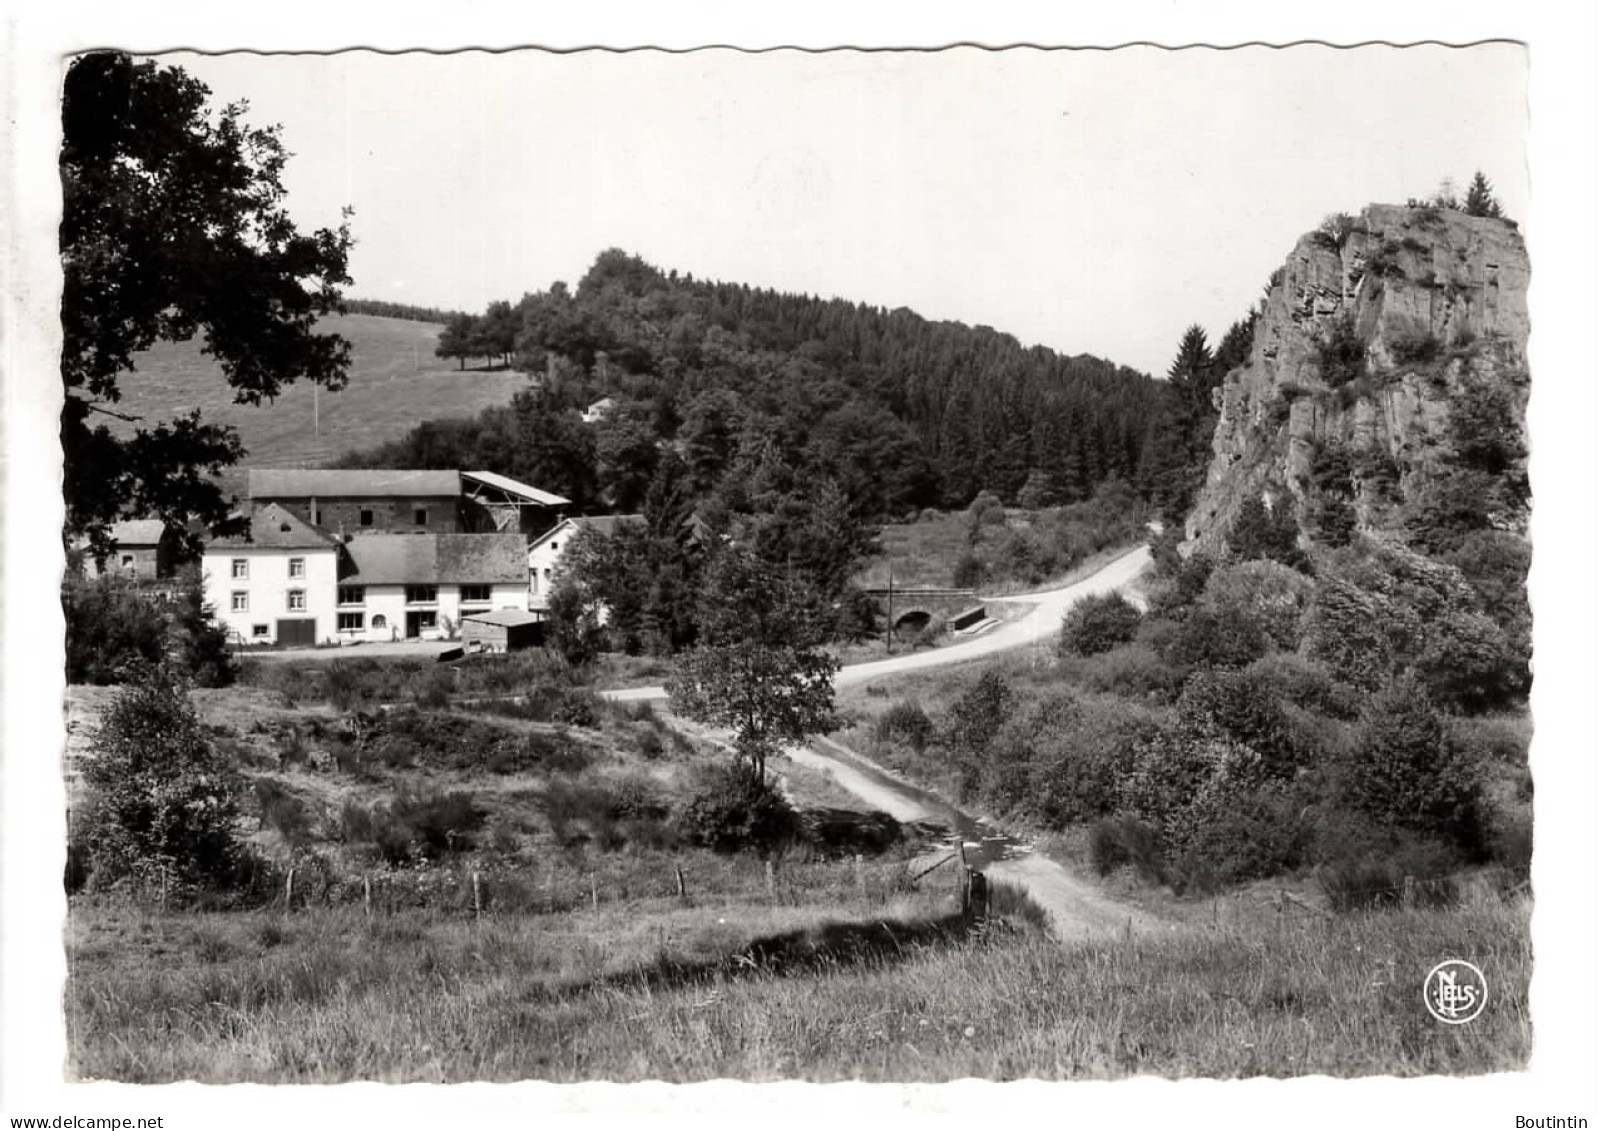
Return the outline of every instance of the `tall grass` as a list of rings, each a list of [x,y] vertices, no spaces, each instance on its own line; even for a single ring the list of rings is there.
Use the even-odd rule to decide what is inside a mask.
[[[935,1081],[969,1077],[1257,1076],[1472,1073],[1523,1068],[1530,1051],[1528,907],[1490,900],[1446,912],[1422,910],[1181,930],[1163,937],[1058,945],[1014,917],[1010,927],[967,937],[926,902],[876,904],[875,913],[828,926],[799,911],[780,907],[729,913],[634,904],[560,916],[526,916],[475,923],[419,914],[364,921],[354,911],[298,916],[166,916],[98,908],[75,913],[67,1013],[74,1070],[86,1077],[155,1081],[517,1080],[771,1079]],[[1491,1004],[1471,1026],[1443,1026],[1425,1013],[1420,986],[1433,964],[1451,956],[1473,961],[1491,982]]]

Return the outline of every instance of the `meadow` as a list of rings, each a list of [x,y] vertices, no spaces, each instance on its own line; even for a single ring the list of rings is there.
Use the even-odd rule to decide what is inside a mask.
[[[659,898],[561,914],[470,917],[417,911],[365,918],[358,909],[200,914],[75,902],[68,932],[72,974],[65,1003],[73,1071],[82,1078],[329,1083],[348,1080],[420,1081],[805,1079],[931,1082],[965,1078],[1251,1077],[1466,1074],[1523,1069],[1530,1051],[1528,901],[1488,897],[1464,907],[1319,917],[1257,909],[1244,919],[1188,924],[1164,936],[1062,945],[1047,937],[1013,895],[1003,923],[973,934],[958,924],[949,892],[855,894],[845,865],[825,904],[777,906],[745,896],[678,905]],[[1471,1026],[1442,1026],[1426,1013],[1418,989],[1437,955],[1469,957],[1491,979],[1491,1007]]]
[[[201,341],[161,342],[135,357],[135,372],[124,376],[119,411],[153,420],[170,419],[175,413],[199,407],[206,420],[235,426],[247,451],[244,464],[261,467],[319,466],[345,453],[399,438],[422,420],[474,416],[483,408],[508,403],[514,393],[529,386],[527,376],[510,370],[459,369],[456,361],[433,356],[441,326],[430,323],[354,314],[323,319],[320,328],[343,335],[353,346],[348,384],[342,391],[316,394],[310,384],[289,384],[275,401],[258,407],[235,403],[215,361],[203,352]],[[319,398],[320,434],[316,430],[316,402]],[[118,423],[117,429],[131,431],[133,425]]]

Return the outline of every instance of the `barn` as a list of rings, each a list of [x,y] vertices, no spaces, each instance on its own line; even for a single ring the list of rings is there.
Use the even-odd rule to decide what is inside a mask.
[[[544,638],[544,623],[538,615],[522,609],[498,609],[464,616],[461,621],[461,639],[467,651],[479,651],[508,652],[541,645]]]

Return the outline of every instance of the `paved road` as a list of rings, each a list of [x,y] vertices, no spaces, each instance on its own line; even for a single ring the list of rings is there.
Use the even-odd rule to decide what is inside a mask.
[[[982,599],[987,603],[1011,602],[1032,605],[1027,614],[962,643],[846,666],[839,673],[835,682],[838,688],[855,686],[883,676],[973,660],[1040,642],[1057,631],[1063,612],[1086,596],[1102,594],[1126,586],[1151,565],[1151,553],[1145,545],[1117,558],[1090,576],[1068,586],[1032,593]],[[667,697],[662,685],[603,691],[605,697],[620,701],[657,700]]]

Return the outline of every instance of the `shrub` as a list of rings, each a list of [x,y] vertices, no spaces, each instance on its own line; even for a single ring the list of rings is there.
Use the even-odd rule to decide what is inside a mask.
[[[1308,657],[1321,663],[1339,680],[1363,691],[1373,691],[1382,684],[1392,667],[1392,648],[1384,629],[1385,621],[1394,613],[1389,602],[1335,576],[1320,579],[1304,622],[1304,647]]]
[[[1367,375],[1367,346],[1360,336],[1349,312],[1330,321],[1316,336],[1313,345],[1313,354],[1322,379],[1333,389]]]
[[[1419,683],[1410,677],[1396,680],[1374,699],[1363,720],[1344,784],[1347,801],[1379,824],[1439,839],[1471,857],[1480,857],[1483,845],[1482,801],[1477,767],[1468,760]]]
[[[62,587],[62,600],[66,626],[66,682],[108,685],[120,682],[130,666],[158,664],[166,651],[166,621],[162,611],[124,579],[108,576],[88,582],[70,578]]]
[[[1134,769],[1134,751],[1157,731],[1157,723],[1150,713],[1116,704],[1110,706],[1088,702],[1079,707],[1080,714],[1058,735],[1037,743],[1028,787],[1030,807],[1039,819],[1054,829],[1110,815],[1122,807],[1121,785]]]
[[[779,791],[740,765],[720,762],[701,774],[697,790],[677,815],[677,826],[684,839],[722,853],[755,851],[763,857],[780,853],[802,835],[797,815]]]
[[[1457,893],[1449,876],[1458,866],[1458,857],[1445,846],[1433,840],[1367,822],[1358,814],[1332,807],[1318,817],[1312,828],[1315,879],[1330,906],[1341,913],[1401,905],[1407,880],[1413,879],[1412,893],[1417,903],[1432,906],[1448,904]]]
[[[1290,776],[1301,760],[1292,725],[1282,710],[1274,686],[1251,668],[1239,671],[1227,670],[1201,671],[1189,678],[1176,708],[1180,723],[1205,738],[1226,740],[1243,744],[1264,757],[1263,772],[1274,777]]]
[[[1269,651],[1270,640],[1254,619],[1235,609],[1218,610],[1196,607],[1187,612],[1165,652],[1167,662],[1190,667],[1244,667]]]
[[[1203,603],[1218,615],[1238,617],[1252,621],[1274,647],[1288,651],[1297,649],[1301,639],[1301,621],[1314,590],[1314,584],[1301,573],[1275,561],[1251,560],[1225,566],[1212,572],[1204,588]]]
[[[1093,655],[1107,651],[1132,639],[1141,620],[1141,613],[1118,592],[1083,597],[1065,613],[1059,639],[1060,651],[1065,654]]]
[[[1088,841],[1089,858],[1097,875],[1106,876],[1122,866],[1131,865],[1148,882],[1164,882],[1165,871],[1157,830],[1145,822],[1133,817],[1115,817],[1097,821],[1090,827]]]
[[[877,741],[882,743],[903,742],[910,746],[918,754],[923,752],[932,739],[935,727],[931,719],[917,702],[899,701],[893,704],[876,719],[874,734]]]
[[[1443,354],[1443,342],[1432,332],[1427,332],[1393,337],[1388,343],[1388,349],[1394,361],[1400,364],[1415,365],[1425,365],[1435,361]]]
[[[1256,676],[1274,690],[1279,699],[1305,711],[1341,718],[1349,718],[1357,713],[1358,703],[1346,687],[1335,682],[1327,668],[1312,659],[1292,653],[1274,652],[1257,660],[1242,671]]]
[[[1233,560],[1271,559],[1294,568],[1304,568],[1307,560],[1299,545],[1299,527],[1293,512],[1292,496],[1282,491],[1269,506],[1261,496],[1253,496],[1245,500],[1226,536],[1227,551]]]
[[[1180,890],[1197,891],[1271,877],[1302,866],[1311,840],[1300,818],[1303,802],[1300,792],[1280,783],[1255,790],[1238,791],[1223,798],[1212,797],[1193,807],[1186,815],[1191,832],[1170,866],[1170,878]]]
[[[972,550],[967,550],[957,560],[952,573],[952,585],[957,588],[977,588],[983,584],[986,576],[986,569],[982,560]]]
[[[239,829],[239,781],[205,734],[187,694],[187,685],[170,665],[137,669],[131,682],[119,690],[103,718],[95,742],[95,755],[85,764],[84,777],[92,794],[83,827],[96,881],[110,884],[121,879],[154,880],[198,890],[221,890],[234,880],[245,855]]]
[[[1160,639],[1177,631],[1177,626],[1167,621],[1145,621],[1138,641],[1088,658],[1066,658],[1061,660],[1058,669],[1061,677],[1087,690],[1110,693],[1128,699],[1159,703],[1173,702],[1180,692],[1188,673],[1185,668],[1168,663],[1162,658]]]

